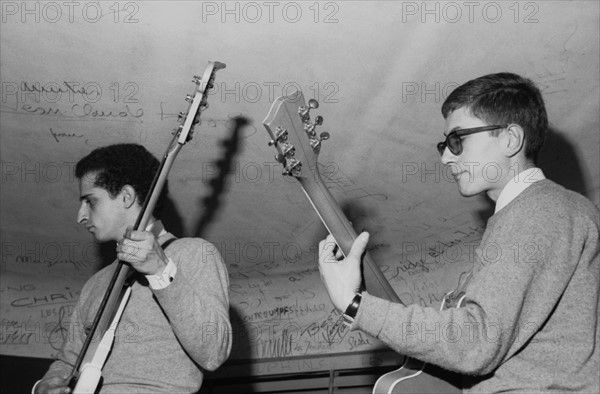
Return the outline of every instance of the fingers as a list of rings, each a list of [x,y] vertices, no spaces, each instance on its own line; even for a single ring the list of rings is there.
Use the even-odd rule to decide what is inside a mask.
[[[148,231],[132,230],[134,229],[132,227],[128,227],[124,235],[124,238],[134,241],[142,241],[150,239],[154,237],[153,233],[152,233]]]
[[[340,247],[336,244],[333,249],[332,252],[336,260],[340,260],[344,258],[344,255]]]
[[[130,264],[135,270],[144,274],[154,274],[162,271],[168,262],[168,258],[158,242],[157,238],[152,232],[135,230],[130,227],[125,231],[124,237],[117,244],[117,258],[122,261]]]
[[[124,238],[117,242],[116,249],[119,259],[132,262],[132,259],[138,260],[143,258],[141,251],[152,248],[152,243],[155,239],[154,235],[150,232],[146,231],[133,230],[133,227],[128,227],[124,234]]]
[[[139,254],[141,248],[137,242],[126,239],[124,239],[117,243],[117,253],[120,257],[131,256],[135,256]]]
[[[360,261],[363,254],[367,246],[370,236],[368,232],[363,232],[357,237],[353,243],[350,251],[347,256],[345,256],[330,233],[325,240],[322,240],[319,244],[321,261],[326,262],[335,262],[344,258],[345,257],[351,258]]]
[[[369,240],[369,233],[363,232],[357,237],[352,246],[348,256],[360,260],[362,255],[365,250]]]
[[[345,259],[331,234],[319,243],[319,269],[322,280],[334,306],[340,311],[344,311],[350,301],[354,297],[356,290],[360,288],[361,278],[361,272],[360,268],[362,255],[367,245],[369,238],[369,233],[362,233],[355,239],[349,252]]]
[[[70,378],[66,378],[58,376],[54,376],[40,381],[35,387],[35,393],[58,394],[68,394],[72,392],[68,385]]]
[[[332,235],[328,235],[325,240],[323,240],[319,243],[319,247],[320,253],[319,252],[320,261],[325,262],[337,262],[336,252],[339,252],[339,248]]]

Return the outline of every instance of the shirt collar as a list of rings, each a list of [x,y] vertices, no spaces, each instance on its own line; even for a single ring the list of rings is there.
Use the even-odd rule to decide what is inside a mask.
[[[164,226],[160,220],[157,220],[147,225],[146,230],[146,231],[150,231],[154,233],[157,238],[167,233],[164,227]]]
[[[541,169],[537,167],[533,167],[519,173],[506,184],[500,194],[496,202],[495,213],[499,211],[517,197],[517,196],[534,183],[541,180],[546,179]]]

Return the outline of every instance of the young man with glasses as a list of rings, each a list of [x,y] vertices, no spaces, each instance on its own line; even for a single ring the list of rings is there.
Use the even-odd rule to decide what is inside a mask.
[[[331,236],[321,242],[319,260],[322,277],[334,305],[346,315],[352,329],[360,329],[379,339],[401,354],[463,374],[463,387],[466,392],[526,391],[531,392],[599,392],[600,339],[600,212],[589,200],[548,180],[535,164],[537,154],[543,144],[548,122],[542,95],[531,81],[509,72],[482,76],[453,90],[441,108],[445,121],[445,140],[437,145],[443,163],[449,166],[462,196],[470,196],[485,193],[496,205],[475,255],[475,261],[458,308],[439,310],[418,305],[400,305],[375,297],[360,289],[360,258],[368,242],[368,233],[360,234],[347,257],[342,258]],[[452,340],[438,340],[430,331],[436,329],[455,329]],[[402,330],[408,325],[429,331],[409,336]],[[494,166],[499,175],[489,178],[484,171]]]

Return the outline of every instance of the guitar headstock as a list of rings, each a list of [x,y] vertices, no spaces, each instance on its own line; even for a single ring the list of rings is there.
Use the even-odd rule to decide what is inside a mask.
[[[194,126],[200,122],[200,116],[203,110],[208,108],[207,97],[208,92],[213,86],[216,71],[226,67],[225,63],[217,62],[209,62],[209,63],[202,77],[194,76],[192,80],[196,85],[195,92],[186,96],[186,101],[190,102],[186,112],[180,112],[178,117],[179,125],[177,129],[173,132],[178,134],[177,143],[183,145],[192,139]]]
[[[324,119],[320,116],[316,116],[314,122],[310,124],[310,110],[318,108],[318,102],[312,98],[307,105],[302,92],[297,91],[290,95],[281,97],[276,99],[263,123],[271,138],[269,145],[275,147],[278,153],[275,157],[284,167],[283,174],[299,178],[311,174],[310,170],[316,170],[318,157],[322,141],[329,138],[329,134],[325,131],[317,136],[316,127],[322,124]]]

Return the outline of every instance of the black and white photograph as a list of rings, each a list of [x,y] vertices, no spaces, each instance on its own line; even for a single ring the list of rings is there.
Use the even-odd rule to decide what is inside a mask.
[[[201,394],[600,393],[600,2],[594,0],[398,1],[387,0],[207,1],[191,0],[1,1],[0,6],[0,250],[0,393],[53,394],[188,393]]]

